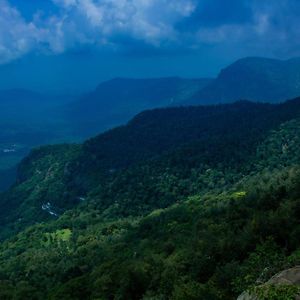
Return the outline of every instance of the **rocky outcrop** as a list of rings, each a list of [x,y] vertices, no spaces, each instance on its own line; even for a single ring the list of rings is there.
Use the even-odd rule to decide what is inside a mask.
[[[264,289],[264,286],[267,290],[268,286],[278,286],[282,285],[287,286],[295,286],[300,288],[300,266],[297,266],[283,271],[273,276],[269,281],[259,287],[263,289]],[[237,300],[260,300],[257,296],[252,294],[248,292],[245,292],[239,296]],[[295,300],[300,300],[300,294],[299,296],[295,295]]]
[[[296,267],[285,270],[277,274],[271,278],[268,282],[270,284],[282,284],[299,285],[300,287],[300,266],[296,266]]]
[[[247,292],[245,292],[239,296],[237,300],[259,300],[256,296],[252,295]]]

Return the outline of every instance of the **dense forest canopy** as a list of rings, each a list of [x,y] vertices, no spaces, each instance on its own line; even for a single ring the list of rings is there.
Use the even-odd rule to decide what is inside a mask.
[[[16,184],[8,191],[1,194],[0,235],[2,242],[0,246],[0,299],[224,299],[234,299],[245,290],[254,288],[260,282],[266,282],[274,273],[299,263],[300,244],[297,237],[300,229],[299,217],[300,169],[300,99],[276,105],[254,103],[243,101],[226,105],[157,109],[140,113],[126,125],[116,128],[80,144],[45,146],[34,150],[19,164]],[[289,293],[298,293],[287,287]],[[278,297],[282,291],[276,290]]]

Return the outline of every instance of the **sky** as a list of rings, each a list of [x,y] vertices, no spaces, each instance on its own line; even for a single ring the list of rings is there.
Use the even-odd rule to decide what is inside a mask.
[[[0,88],[27,88],[39,91],[48,91],[56,93],[75,93],[88,91],[104,80],[116,77],[159,77],[170,76],[193,77],[216,77],[221,68],[240,58],[250,56],[259,56],[283,59],[300,56],[300,0],[134,0],[0,0]]]

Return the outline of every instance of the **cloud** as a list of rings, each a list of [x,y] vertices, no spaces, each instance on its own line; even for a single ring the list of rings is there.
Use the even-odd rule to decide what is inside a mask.
[[[0,3],[0,44],[0,63],[12,60],[18,57],[23,55],[33,48],[35,43],[39,40],[39,31],[33,23],[26,23],[18,11],[10,6],[5,0],[1,0]]]
[[[176,39],[177,37],[174,28],[175,23],[190,16],[193,12],[196,6],[192,0],[175,0],[171,1],[165,0],[100,0],[53,0],[56,5],[60,6],[63,10],[63,16],[65,32],[73,34],[80,33],[97,44],[108,44],[118,35],[127,35],[130,39],[134,38],[150,44],[158,46],[162,41]],[[74,32],[69,32],[71,27]]]
[[[299,18],[300,10],[300,4],[298,0],[279,0],[275,1],[247,0],[232,1],[232,6],[222,6],[221,0],[211,0],[210,5],[215,4],[215,6],[208,6],[202,5],[201,10],[199,7],[191,17],[180,25],[181,32],[190,33],[190,43],[194,44],[194,48],[198,48],[204,45],[210,45],[214,47],[227,48],[231,48],[233,52],[238,52],[241,48],[243,53],[250,55],[254,54],[262,56],[272,56],[285,58],[287,57],[300,55],[300,22]],[[219,6],[225,10],[221,13],[216,11]],[[204,12],[213,14],[210,20],[209,15],[204,16]],[[205,23],[205,18],[209,19]],[[214,15],[213,8],[216,10]],[[243,18],[239,18],[242,14]],[[216,20],[215,16],[219,16]],[[230,13],[227,11],[231,9]]]
[[[114,49],[126,46],[125,40],[131,41],[135,40],[153,47],[159,47],[163,43],[179,39],[178,34],[174,29],[174,24],[180,20],[189,16],[195,8],[193,0],[175,0],[171,1],[161,0],[52,0],[59,9],[58,14],[43,17],[40,11],[35,14],[30,22],[26,21],[18,10],[6,0],[0,0],[0,63],[13,60],[31,51],[42,51],[52,53],[61,53],[67,50],[84,45],[91,45],[97,47],[110,47]],[[119,46],[118,42],[120,39],[124,40]]]
[[[215,0],[71,0],[48,0],[57,8],[50,13],[43,11],[40,6],[31,19],[22,17],[22,10],[13,6],[9,0],[0,0],[0,63],[8,62],[33,51],[48,53],[62,53],[71,49],[77,49],[81,47],[92,47],[114,51],[132,50],[133,48],[150,49],[156,52],[160,50],[165,53],[177,49],[196,51],[208,45],[219,47],[243,48],[245,53],[259,53],[266,56],[270,53],[280,56],[289,55],[300,55],[300,22],[298,18],[300,11],[300,4],[298,0],[279,0],[275,1],[247,0]]]

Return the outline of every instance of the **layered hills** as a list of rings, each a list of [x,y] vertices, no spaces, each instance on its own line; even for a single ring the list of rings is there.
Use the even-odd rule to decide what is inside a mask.
[[[74,142],[81,141],[119,125],[124,124],[141,111],[155,108],[181,106],[228,103],[241,100],[247,100],[259,102],[277,103],[300,96],[300,60],[296,58],[284,61],[272,59],[251,57],[239,60],[223,69],[216,79],[184,79],[178,77],[143,79],[117,78],[100,83],[96,89],[76,99],[68,96],[51,96],[20,89],[0,91],[0,185],[0,189],[9,185],[12,181],[13,168],[28,152],[33,147],[44,144],[73,141]],[[1,174],[8,174],[7,178]],[[11,177],[11,181],[6,179]]]
[[[0,259],[1,297],[7,299],[115,299],[234,299],[245,290],[256,291],[256,286],[268,281],[271,276],[284,269],[297,264],[300,260],[298,234],[299,230],[300,160],[300,100],[296,99],[282,104],[261,104],[244,101],[225,105],[157,109],[140,113],[127,124],[104,133],[78,145],[45,146],[35,150],[19,164],[17,182],[10,190],[1,195],[1,232]],[[297,290],[285,287],[292,296]],[[271,291],[281,296],[283,290]]]

